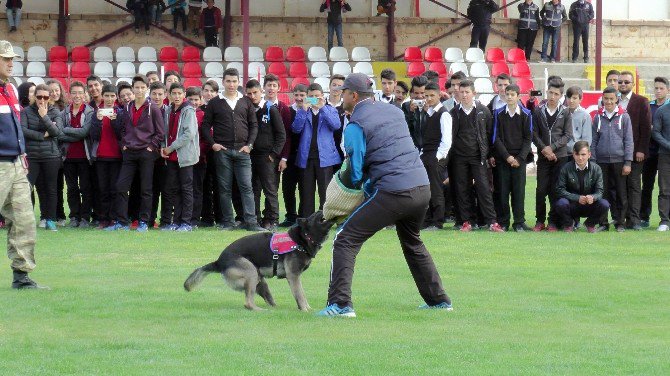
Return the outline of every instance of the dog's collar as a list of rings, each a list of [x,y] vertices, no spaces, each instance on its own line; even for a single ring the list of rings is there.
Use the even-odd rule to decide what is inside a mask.
[[[307,253],[304,248],[295,242],[288,233],[274,233],[271,238],[269,248],[273,255],[273,278],[277,273],[277,266],[279,255],[281,255],[292,252],[296,250]]]

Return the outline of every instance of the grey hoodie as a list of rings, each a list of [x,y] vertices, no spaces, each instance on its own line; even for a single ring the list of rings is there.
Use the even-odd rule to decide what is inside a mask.
[[[623,108],[619,107],[611,119],[607,118],[604,109],[598,112],[597,116],[593,119],[592,130],[593,140],[591,149],[592,157],[598,164],[605,163],[623,163],[627,166],[631,165],[633,158],[633,152],[634,148],[632,126],[630,118]]]
[[[577,107],[572,114],[572,120],[573,134],[571,139],[567,145],[567,150],[568,154],[572,153],[573,145],[578,141],[586,141],[590,146],[592,143],[592,120],[590,114],[582,107]]]
[[[173,143],[168,147],[167,143],[169,135],[169,119],[172,108],[171,106],[165,111],[164,118],[164,138],[161,144],[163,148],[167,147],[170,152],[177,151],[178,162],[180,167],[186,167],[194,165],[198,163],[200,155],[199,136],[197,120],[195,110],[190,104],[182,104],[181,111],[177,126],[177,136]]]

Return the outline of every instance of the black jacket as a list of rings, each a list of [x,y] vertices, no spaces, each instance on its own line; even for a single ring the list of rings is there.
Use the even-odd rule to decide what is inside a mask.
[[[492,116],[488,108],[477,101],[475,101],[475,108],[472,110],[476,112],[477,132],[477,141],[479,146],[482,163],[486,163],[490,153],[490,148],[489,147],[492,134]],[[452,140],[455,140],[459,130],[460,105],[457,105],[449,112],[452,117]],[[450,150],[450,154],[454,150],[453,146]]]
[[[564,198],[575,202],[579,201],[580,193],[579,195],[580,187],[579,178],[577,172],[576,163],[572,161],[565,164],[561,169],[556,189],[556,193],[559,198]],[[595,163],[589,161],[586,175],[584,179],[584,189],[587,195],[592,195],[595,201],[602,199],[604,190],[603,185],[603,177],[601,168]]]
[[[250,99],[246,97],[239,98],[234,110],[230,107],[225,99],[219,97],[215,97],[209,101],[204,115],[201,134],[206,143],[210,146],[214,144],[220,144],[226,148],[231,148],[238,150],[244,146],[253,145],[256,139],[258,130],[258,123],[254,106]]]
[[[26,142],[26,154],[29,159],[42,159],[61,158],[61,152],[57,138],[63,136],[63,124],[61,114],[56,107],[50,106],[46,116],[40,117],[38,111],[37,106],[34,104],[23,109],[21,115],[21,123],[23,132]],[[45,132],[49,132],[49,137],[44,137]]]
[[[339,0],[330,0],[330,10],[327,16],[327,20],[328,24],[334,25],[338,25],[342,23],[342,10],[348,11],[352,10],[351,6],[347,3],[344,4],[344,7],[342,7]],[[324,12],[326,9],[326,5],[324,2],[320,7],[320,12]]]
[[[469,4],[467,11],[467,15],[469,19],[473,22],[473,24],[478,26],[483,25],[490,25],[492,21],[492,13],[497,12],[499,9],[498,5],[492,0],[472,0]]]
[[[585,0],[583,4],[578,3],[580,1],[576,1],[571,4],[569,11],[569,18],[572,22],[576,24],[585,25],[589,23],[594,17],[594,12],[592,4]]]
[[[545,158],[541,151],[545,146],[551,146],[552,150],[558,159],[569,155],[567,148],[567,144],[573,137],[571,112],[565,106],[559,105],[557,110],[558,112],[556,122],[550,130],[545,112],[546,103],[534,109],[532,121],[533,123],[533,143],[537,146],[538,158]]]
[[[7,0],[6,3],[6,8],[22,8],[22,0]]]
[[[254,146],[251,152],[252,155],[265,155],[270,154],[277,158],[282,151],[286,138],[286,134],[283,122],[278,108],[266,102],[264,106],[256,111],[258,123],[258,131]]]

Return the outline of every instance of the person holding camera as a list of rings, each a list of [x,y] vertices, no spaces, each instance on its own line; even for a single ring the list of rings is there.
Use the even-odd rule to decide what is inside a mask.
[[[408,125],[409,131],[415,146],[419,149],[419,142],[418,144],[415,130],[420,128],[423,122],[425,122],[425,115],[422,111],[425,104],[425,88],[428,83],[426,76],[416,76],[411,80],[410,96],[410,100],[402,104],[401,108],[405,116],[405,119]]]

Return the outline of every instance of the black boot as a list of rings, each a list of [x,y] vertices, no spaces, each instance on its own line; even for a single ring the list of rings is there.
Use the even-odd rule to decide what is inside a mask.
[[[48,287],[39,285],[34,281],[28,277],[28,273],[22,271],[14,270],[13,273],[13,278],[12,289],[48,289]]]

